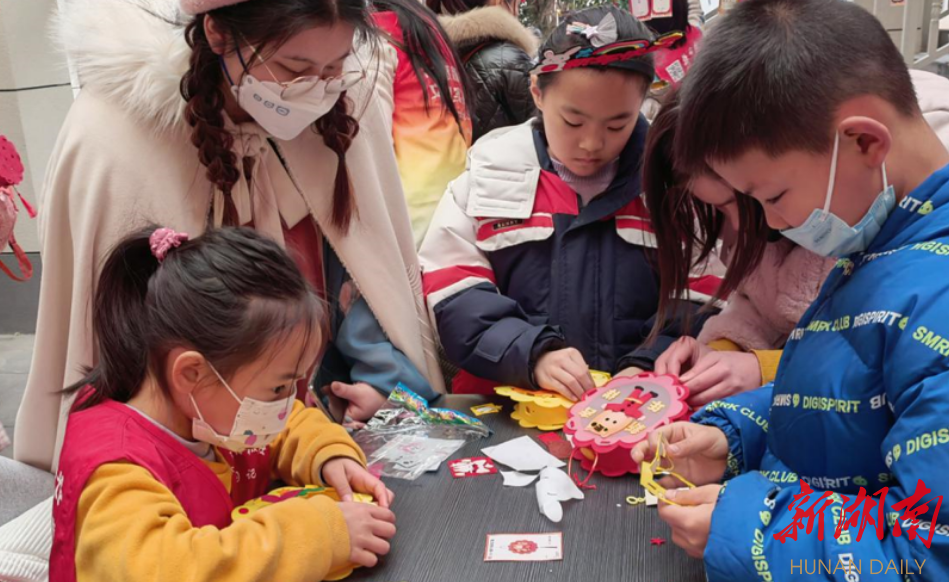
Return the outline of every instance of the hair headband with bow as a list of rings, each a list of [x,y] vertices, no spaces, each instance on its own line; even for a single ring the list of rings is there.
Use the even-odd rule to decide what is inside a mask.
[[[673,45],[685,36],[684,32],[676,31],[665,34],[656,39],[618,40],[617,24],[614,15],[609,13],[596,25],[579,22],[568,24],[566,30],[568,34],[582,35],[588,39],[593,47],[573,47],[562,53],[555,53],[551,50],[546,50],[531,73],[536,75],[559,72],[580,67],[595,66],[620,68],[640,73],[652,80],[655,74],[653,66],[644,60],[633,60],[638,57]]]

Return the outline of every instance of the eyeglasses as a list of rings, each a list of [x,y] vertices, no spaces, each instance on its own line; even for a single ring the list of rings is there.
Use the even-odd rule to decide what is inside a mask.
[[[303,76],[287,81],[279,81],[262,56],[251,44],[245,43],[272,77],[273,81],[281,87],[281,95],[282,99],[286,91],[296,86],[311,86],[321,81],[326,82],[326,92],[331,94],[344,92],[366,77],[365,69],[356,57],[357,69],[343,70],[340,74],[331,76],[315,75]]]
[[[695,488],[696,486],[686,479],[674,471],[674,466],[671,460],[669,460],[669,467],[660,467],[661,460],[665,458],[664,447],[664,440],[661,435],[657,443],[655,458],[651,461],[643,461],[641,465],[641,471],[640,484],[649,492],[659,499],[667,503],[674,505],[681,505],[667,498],[667,490],[654,479],[656,478],[670,476],[677,479],[690,488]]]

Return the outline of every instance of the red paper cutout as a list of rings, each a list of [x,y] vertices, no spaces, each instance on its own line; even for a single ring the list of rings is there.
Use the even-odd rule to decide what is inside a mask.
[[[537,437],[538,440],[546,444],[550,444],[550,443],[563,440],[559,433],[555,432],[548,432],[550,433],[545,433]]]
[[[464,458],[455,460],[448,463],[449,469],[454,478],[460,478],[496,474],[498,471],[492,460],[486,457],[475,457],[473,458]]]

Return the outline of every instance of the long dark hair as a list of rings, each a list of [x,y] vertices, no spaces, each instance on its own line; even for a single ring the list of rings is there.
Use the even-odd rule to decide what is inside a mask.
[[[467,81],[461,59],[434,13],[417,0],[373,0],[373,7],[380,12],[393,12],[396,16],[403,35],[402,49],[408,56],[414,73],[423,89],[423,96],[426,110],[430,110],[429,92],[426,87],[426,76],[434,80],[442,98],[441,101],[462,131],[465,120],[466,109],[459,110],[459,104],[464,109],[471,101]],[[462,94],[456,103],[450,87],[450,71],[455,74],[462,89]]]
[[[471,10],[487,6],[489,0],[425,0],[428,8],[436,14],[443,14],[454,15],[467,12]],[[504,0],[508,4],[519,0]]]
[[[689,186],[692,176],[682,171],[676,163],[673,154],[679,119],[678,92],[671,88],[648,133],[645,149],[642,181],[646,205],[649,210],[658,245],[657,255],[660,284],[660,298],[654,330],[661,330],[665,322],[675,316],[680,300],[684,299],[689,286],[690,273],[695,266],[704,264],[715,249],[726,219],[718,209],[692,195]],[[768,231],[760,205],[752,199],[736,193],[736,201],[739,211],[739,226],[734,251],[728,261],[726,275],[715,295],[715,299],[725,298],[757,267],[767,242]]]
[[[198,149],[200,162],[206,167],[208,180],[225,194],[224,225],[237,226],[237,212],[231,197],[232,189],[240,178],[238,160],[232,149],[234,138],[224,127],[225,83],[219,56],[213,51],[205,32],[205,20],[210,17],[234,38],[244,39],[260,51],[279,46],[301,31],[317,25],[329,25],[341,22],[353,25],[364,38],[371,38],[374,28],[370,22],[366,5],[359,0],[254,0],[223,7],[198,16],[186,26],[185,36],[192,51],[190,67],[181,80],[181,94],[187,102],[185,116],[192,129],[191,141]],[[314,129],[321,134],[327,147],[335,153],[339,161],[334,184],[332,223],[343,231],[347,230],[356,211],[345,156],[359,129],[358,122],[351,114],[351,105],[344,92],[332,110],[315,122]]]
[[[308,326],[307,342],[323,340],[320,327],[325,319],[324,303],[314,294],[290,257],[276,243],[248,228],[227,228],[212,230],[171,250],[161,263],[153,254],[149,242],[155,227],[150,227],[126,237],[110,253],[100,275],[94,296],[93,333],[99,360],[78,383],[66,388],[64,393],[74,393],[89,385],[91,392],[76,403],[76,410],[86,409],[107,399],[126,402],[136,395],[149,373],[166,387],[162,371],[169,351],[184,345],[201,353],[227,379],[241,366],[251,362],[303,324]]]

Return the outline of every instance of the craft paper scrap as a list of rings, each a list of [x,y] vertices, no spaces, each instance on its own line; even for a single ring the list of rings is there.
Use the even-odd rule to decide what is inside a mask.
[[[514,471],[501,471],[504,486],[519,487],[523,487],[529,485],[540,476],[536,474],[527,474]]]
[[[556,468],[549,467],[542,470],[536,488],[536,495],[541,513],[557,524],[562,520],[563,514],[562,502],[574,499],[580,500],[584,499],[584,494],[564,471]]]
[[[529,436],[522,436],[498,445],[481,449],[484,453],[495,461],[519,471],[538,471],[547,467],[564,468],[564,463],[546,451]]]
[[[484,560],[489,562],[494,561],[555,561],[563,559],[563,536],[562,532],[542,534],[488,534],[487,536]]]
[[[647,490],[645,493],[645,502],[646,506],[658,506],[658,498]]]
[[[548,444],[548,449],[551,454],[558,459],[565,460],[569,459],[573,452],[572,446],[564,440],[559,440]]]
[[[503,409],[503,406],[497,404],[489,403],[471,407],[471,411],[478,417],[490,414],[497,413]]]
[[[473,458],[464,458],[455,460],[448,463],[449,468],[451,473],[454,478],[459,478],[495,474],[499,472],[491,460],[485,457],[475,457]]]
[[[562,437],[559,433],[552,432],[540,435],[536,438],[543,443],[551,454],[558,459],[563,460],[567,460],[573,452],[572,445]]]
[[[555,432],[548,432],[550,433],[545,433],[538,436],[537,439],[547,445],[553,442],[556,442],[562,440],[562,438],[559,433]]]

